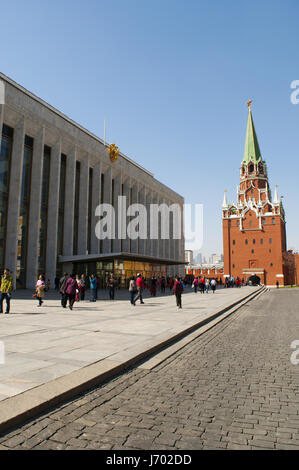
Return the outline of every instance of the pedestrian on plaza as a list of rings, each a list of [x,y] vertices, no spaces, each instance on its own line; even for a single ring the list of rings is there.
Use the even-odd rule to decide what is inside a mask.
[[[69,278],[68,273],[64,273],[63,278],[62,276],[59,282],[59,288],[61,296],[61,304],[63,308],[66,308],[67,300],[67,296],[65,290],[65,286],[66,282],[68,279]]]
[[[75,275],[76,285],[75,302],[79,302],[80,301],[80,297],[79,296],[80,292],[79,285],[80,279],[78,274]]]
[[[42,275],[40,275],[36,283],[35,290],[36,288],[36,297],[38,301],[39,302],[37,306],[40,307],[41,307],[43,303],[44,293],[46,289],[46,285],[45,283],[44,276]]]
[[[5,314],[9,314],[10,312],[10,307],[11,295],[13,287],[13,280],[11,275],[10,274],[9,269],[6,268],[1,278],[1,282],[0,289],[1,293],[0,302],[0,313],[3,313],[3,304],[4,298],[6,301],[6,309]]]
[[[211,281],[211,289],[214,295],[216,289],[217,283],[215,279],[213,278]]]
[[[112,272],[111,274],[108,282],[109,296],[110,300],[114,300],[115,296],[115,290],[116,282],[117,282],[114,278],[114,276]]]
[[[80,295],[80,299],[82,302],[85,298],[85,293],[86,285],[85,276],[86,275],[82,274],[80,280],[78,282],[78,286]]]
[[[156,296],[157,285],[157,281],[155,277],[155,275],[153,275],[150,282],[150,290],[151,296]]]
[[[135,306],[134,298],[137,292],[137,289],[135,277],[134,276],[130,279],[129,284],[130,302],[131,304]]]
[[[65,291],[67,298],[67,299],[69,302],[69,309],[72,311],[75,300],[77,287],[77,283],[75,275],[73,275],[67,279],[65,285]]]
[[[277,279],[276,284],[276,288],[279,288],[279,281]]]
[[[139,300],[140,300],[140,304],[144,304],[144,302],[142,296],[143,290],[145,287],[144,280],[143,282],[142,276],[139,272],[137,275],[136,284],[137,290],[137,294],[134,299],[134,304],[136,304],[136,301]]]
[[[164,276],[163,276],[161,280],[161,293],[165,293],[166,283]]]
[[[208,278],[205,280],[205,292],[208,293],[209,291],[210,286],[210,282]]]
[[[195,277],[193,282],[192,286],[194,289],[194,293],[197,293],[198,289],[198,277]]]
[[[205,281],[204,277],[201,277],[199,280],[199,285],[200,293],[203,294],[205,289]]]
[[[176,304],[179,310],[180,309],[182,308],[182,300],[183,286],[179,276],[176,276],[176,278],[174,286],[174,294],[176,298]]]
[[[90,300],[92,302],[96,302],[97,298],[97,279],[94,274],[91,274],[90,278],[89,276],[90,287],[90,291],[91,295]]]
[[[170,278],[169,283],[169,289],[171,293],[174,285],[174,282],[172,278]]]

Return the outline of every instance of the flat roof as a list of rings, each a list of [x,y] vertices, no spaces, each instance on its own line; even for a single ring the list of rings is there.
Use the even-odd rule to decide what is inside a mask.
[[[0,78],[16,88],[24,93],[29,96],[40,104],[46,107],[53,112],[66,121],[78,128],[92,138],[104,145],[104,141],[81,125],[77,123],[73,120],[48,103],[19,84],[1,72],[0,73]],[[121,152],[120,151],[120,155],[126,160],[151,176],[154,177],[154,174],[150,172],[126,155]]]
[[[71,263],[78,262],[102,261],[114,259],[116,258],[124,260],[150,262],[158,264],[177,265],[181,264],[183,265],[188,264],[184,261],[180,261],[171,259],[155,257],[151,256],[134,253],[120,252],[116,253],[94,254],[82,255],[59,256],[59,263],[73,262]]]

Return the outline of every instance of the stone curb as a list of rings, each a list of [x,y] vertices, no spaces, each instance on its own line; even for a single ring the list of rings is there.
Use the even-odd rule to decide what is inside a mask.
[[[13,397],[8,398],[0,402],[0,433],[17,426],[34,417],[68,400],[73,398],[79,394],[99,385],[117,375],[148,357],[179,340],[183,341],[184,343],[172,345],[172,349],[167,352],[167,358],[176,351],[195,338],[183,338],[191,333],[198,337],[202,332],[194,331],[208,324],[212,325],[207,328],[208,329],[214,326],[210,323],[227,312],[227,316],[234,313],[229,310],[235,311],[240,307],[261,293],[266,289],[262,288],[247,295],[220,311],[186,329],[167,338],[162,339],[162,337],[153,345],[142,345],[143,350],[134,348],[128,349],[127,354],[127,359],[123,361],[113,360],[113,356],[82,368],[64,376],[24,392]],[[166,352],[162,350],[162,353],[166,359]],[[163,358],[159,358],[159,362],[162,362]],[[153,368],[149,367],[144,366],[143,368]],[[217,323],[222,320],[218,319]]]

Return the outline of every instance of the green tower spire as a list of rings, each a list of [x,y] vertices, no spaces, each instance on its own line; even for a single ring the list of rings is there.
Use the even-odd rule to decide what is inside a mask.
[[[244,163],[248,164],[249,162],[258,163],[262,160],[259,146],[255,129],[251,113],[251,105],[252,101],[250,99],[247,104],[248,104],[248,118],[246,134],[245,148],[243,162]]]

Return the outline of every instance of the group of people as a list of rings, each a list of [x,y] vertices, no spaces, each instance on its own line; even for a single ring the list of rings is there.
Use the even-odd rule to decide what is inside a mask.
[[[176,300],[177,307],[180,309],[182,308],[182,294],[185,287],[184,283],[179,276],[176,276],[174,280],[173,278],[165,279],[164,276],[161,280],[161,283],[159,283],[159,288],[161,289],[161,293],[165,293],[166,282],[171,292],[173,290]],[[144,304],[143,297],[143,291],[146,287],[146,283],[141,274],[138,272],[136,279],[134,276],[130,279],[129,286],[130,299],[130,303],[135,306],[137,301],[139,300],[141,304]],[[154,275],[150,280],[150,284],[149,289],[152,296],[156,296],[158,281]]]
[[[216,279],[214,278],[210,280],[208,278],[200,277],[195,277],[192,284],[192,289],[193,287],[195,294],[199,290],[201,294],[208,293],[211,287],[212,292],[214,293],[216,289],[217,283]]]
[[[59,281],[59,289],[61,296],[61,304],[63,308],[67,308],[67,302],[71,311],[75,302],[76,301],[85,301],[85,294],[87,286],[87,280],[85,275],[83,273],[80,278],[79,275],[73,275],[69,276],[68,273],[64,273],[63,277]],[[94,274],[91,274],[88,279],[89,283],[90,291],[90,302],[96,302],[97,298],[98,286],[98,280]],[[110,300],[114,300],[115,296],[115,289],[117,285],[117,281],[114,277],[112,272],[108,281],[109,296]]]
[[[143,294],[144,289],[148,288],[151,296],[156,297],[158,289],[163,295],[169,287],[169,292],[175,294],[177,307],[182,309],[182,294],[185,288],[186,279],[182,279],[178,276],[172,277],[168,276],[157,277],[154,275],[148,280],[142,277],[142,274],[138,273],[135,279],[134,275],[129,281],[128,287],[130,299],[130,303],[135,306],[137,301],[144,305]],[[73,274],[69,275],[66,271],[60,279],[55,278],[55,289],[58,290],[61,296],[61,306],[72,310],[75,302],[84,301],[87,288],[90,287],[90,302],[96,302],[98,295],[98,278],[93,273],[89,276]],[[0,313],[3,313],[3,303],[6,299],[6,314],[10,313],[10,305],[11,295],[13,288],[13,279],[8,269],[4,269],[3,275],[1,276],[0,295]],[[46,281],[45,276],[41,273],[36,282],[35,291],[32,297],[38,301],[37,307],[41,307],[44,302],[45,292],[50,289],[50,284],[49,280]],[[113,272],[111,273],[107,283],[110,301],[115,299],[115,290],[118,285],[118,280],[114,278]],[[195,291],[202,286],[207,289],[206,279],[205,281],[195,278],[193,284]],[[212,279],[211,284],[213,292],[216,287]]]
[[[240,287],[245,285],[245,282],[243,278],[242,280],[238,277],[234,278],[232,275],[231,277],[227,277],[225,278],[225,282],[224,287],[229,288],[237,287],[241,288]]]

